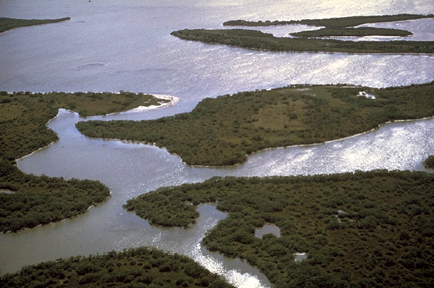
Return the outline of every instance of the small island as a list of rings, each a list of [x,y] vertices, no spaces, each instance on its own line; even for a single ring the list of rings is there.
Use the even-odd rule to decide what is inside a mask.
[[[434,82],[424,84],[380,89],[346,85],[297,85],[268,90],[240,92],[233,95],[224,95],[213,99],[207,98],[203,100],[190,112],[148,121],[96,121],[80,122],[76,125],[80,132],[90,137],[98,138],[140,141],[167,148],[169,152],[179,155],[186,164],[193,165],[219,166],[243,163],[247,159],[246,155],[269,148],[318,143],[350,136],[371,130],[389,121],[414,119],[434,116]]]
[[[58,177],[53,178],[45,176],[40,177],[23,173],[14,165],[16,159],[20,158],[57,140],[57,135],[46,127],[46,123],[57,115],[58,109],[65,108],[76,111],[84,115],[99,115],[127,110],[140,106],[161,105],[169,103],[170,99],[160,99],[148,94],[123,92],[117,93],[96,93],[86,92],[66,93],[60,92],[42,93],[20,92],[9,93],[1,90],[0,98],[0,232],[10,231],[15,232],[23,228],[31,228],[39,225],[74,217],[85,212],[90,206],[99,204],[110,196],[110,192],[108,188],[98,181],[72,179],[68,180]]]
[[[383,41],[379,42],[373,41],[344,41],[328,39],[320,39],[314,37],[353,36],[361,37],[364,36],[408,36],[412,34],[408,31],[396,29],[385,29],[366,27],[353,27],[368,23],[388,22],[426,18],[432,18],[434,15],[423,15],[401,14],[402,15],[378,16],[363,16],[325,19],[313,19],[286,21],[256,21],[234,20],[228,21],[223,24],[226,26],[270,26],[296,24],[300,24],[324,27],[318,30],[293,33],[291,38],[283,38],[275,37],[271,34],[253,30],[237,29],[219,29],[215,30],[195,29],[187,29],[172,32],[172,35],[185,40],[199,41],[211,44],[221,44],[245,48],[281,52],[328,52],[351,53],[426,53],[430,54],[434,53],[434,41]]]
[[[19,19],[3,17],[0,17],[0,33],[16,28],[21,27],[31,26],[35,25],[39,25],[55,23],[66,21],[72,19],[69,17],[62,18],[56,19]]]
[[[217,208],[229,215],[207,234],[202,243],[211,251],[218,251],[228,257],[239,257],[258,267],[276,287],[379,287],[400,287],[409,282],[415,287],[425,287],[434,282],[434,254],[432,250],[434,243],[434,174],[419,172],[378,170],[378,171],[309,176],[250,178],[213,178],[202,183],[184,184],[180,186],[162,188],[128,201],[124,207],[155,225],[186,227],[195,221],[197,214],[195,207],[201,203],[217,203]],[[261,238],[255,237],[255,230],[270,222],[280,229],[280,236],[266,234]],[[308,257],[302,260],[295,257],[300,254]]]

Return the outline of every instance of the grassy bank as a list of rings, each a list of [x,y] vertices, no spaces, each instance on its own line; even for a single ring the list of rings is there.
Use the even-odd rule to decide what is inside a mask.
[[[239,257],[258,267],[276,287],[430,287],[434,282],[433,260],[434,210],[434,179],[432,174],[417,172],[398,172],[374,171],[365,173],[361,172],[326,176],[249,178],[214,178],[203,183],[187,184],[177,187],[163,188],[128,201],[125,207],[154,224],[166,226],[185,226],[195,221],[195,206],[200,203],[217,202],[218,209],[229,213],[228,217],[220,222],[202,241],[212,251],[218,251],[229,257]],[[281,238],[269,234],[260,239],[254,236],[254,230],[261,227],[266,223],[273,223],[280,228]],[[299,264],[293,261],[295,252],[307,252],[308,258]]]
[[[0,17],[0,33],[14,28],[45,24],[56,23],[66,21],[72,19],[69,17],[62,18],[56,19],[19,19],[3,17]]]
[[[330,52],[353,53],[434,53],[434,42],[430,41],[383,41],[379,42],[373,41],[357,41],[359,42],[307,38],[311,37],[350,36],[406,36],[411,35],[411,32],[397,29],[384,29],[364,27],[354,28],[355,26],[367,23],[385,22],[416,19],[423,18],[432,18],[432,15],[419,15],[401,14],[403,15],[379,16],[366,16],[324,19],[288,21],[256,21],[232,20],[224,23],[225,26],[268,26],[277,25],[300,24],[318,26],[325,26],[325,28],[313,31],[305,31],[291,34],[297,38],[279,38],[269,34],[256,31],[239,29],[225,30],[186,29],[172,32],[173,35],[182,39],[214,44],[221,44],[251,49],[255,49],[272,51],[301,52]]]
[[[146,287],[211,287],[220,288],[233,287],[222,280],[218,277],[196,263],[188,257],[175,254],[168,254],[151,248],[139,248],[116,252],[111,252],[101,255],[85,257],[79,256],[41,263],[36,265],[24,267],[20,272],[6,275],[0,278],[0,287],[13,287],[133,287],[137,288]]]
[[[57,135],[46,127],[46,123],[56,115],[59,108],[66,108],[77,111],[84,115],[96,115],[124,111],[142,105],[155,105],[168,100],[159,100],[150,95],[138,94],[123,92],[119,94],[109,93],[41,93],[19,92],[14,93],[0,92],[0,189],[9,193],[0,193],[0,232],[16,231],[22,228],[30,228],[40,224],[44,224],[75,216],[85,212],[89,206],[102,202],[109,196],[109,190],[99,182],[93,181],[65,180],[61,178],[38,177],[33,175],[27,175],[18,170],[13,164],[15,159],[22,157],[57,140]]]
[[[231,96],[226,95],[211,99],[205,99],[191,112],[149,121],[102,121],[80,122],[76,125],[82,133],[91,137],[141,141],[155,144],[160,147],[166,147],[169,152],[179,155],[187,164],[216,166],[237,164],[246,160],[246,155],[267,148],[317,143],[349,136],[370,130],[385,122],[401,119],[415,119],[434,115],[434,82],[427,84],[381,89],[338,85],[334,86],[305,86],[301,85],[265,91],[241,92]],[[357,96],[360,91],[365,91],[376,96],[376,100]]]

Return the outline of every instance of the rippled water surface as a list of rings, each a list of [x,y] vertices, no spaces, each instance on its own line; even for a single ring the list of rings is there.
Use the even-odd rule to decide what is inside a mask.
[[[260,20],[279,20],[407,13],[433,14],[432,1],[339,1],[335,0],[291,1],[198,1],[194,0],[148,1],[95,0],[89,1],[64,0],[52,1],[0,0],[0,16],[23,18],[46,18],[71,17],[70,21],[55,24],[20,28],[0,34],[0,90],[15,91],[133,91],[176,96],[181,100],[173,107],[139,112],[125,113],[90,119],[152,119],[191,110],[201,99],[239,91],[273,88],[293,84],[320,84],[343,83],[382,87],[434,81],[434,57],[426,55],[389,55],[310,53],[269,53],[179,40],[169,35],[171,31],[187,28],[221,28],[224,21],[235,19]],[[128,199],[161,187],[201,181],[216,176],[304,175],[378,169],[423,170],[422,161],[434,151],[434,119],[388,124],[368,133],[319,145],[273,149],[253,154],[244,165],[221,168],[203,168],[186,166],[178,156],[168,154],[166,150],[147,145],[88,139],[75,130],[75,122],[86,120],[73,113],[61,109],[57,118],[49,123],[49,127],[58,133],[60,140],[52,145],[18,161],[18,167],[25,172],[42,175],[83,178],[100,180],[112,190],[112,198],[77,218],[13,234],[0,235],[0,273],[16,271],[25,265],[72,255],[85,255],[146,245],[187,255],[212,271],[221,275],[238,287],[265,287],[271,285],[262,274],[242,261],[227,259],[200,246],[201,238],[225,215],[210,205],[199,206],[201,214],[198,224],[188,229],[158,229],[121,208]],[[426,29],[416,25],[421,33]]]

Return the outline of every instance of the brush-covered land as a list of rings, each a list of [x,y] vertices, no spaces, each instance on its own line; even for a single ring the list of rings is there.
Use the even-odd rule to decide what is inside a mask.
[[[71,218],[83,213],[91,206],[102,202],[111,195],[108,188],[98,181],[72,179],[68,180],[58,177],[39,176],[24,174],[8,161],[0,161],[0,232],[10,231],[15,232],[23,228],[31,228],[41,224],[46,224],[68,218]]]
[[[399,21],[421,19],[426,18],[430,18],[434,17],[434,15],[408,14],[399,14],[395,15],[371,16],[360,16],[342,17],[336,18],[314,19],[304,19],[300,20],[280,21],[277,20],[273,21],[255,21],[237,20],[233,20],[227,21],[222,24],[225,26],[269,26],[292,25],[297,24],[304,25],[332,27],[336,27],[343,28],[356,26],[368,23],[394,22]]]
[[[256,21],[234,20],[228,21],[223,24],[226,26],[266,26],[296,24],[300,24],[316,26],[325,26],[321,29],[312,31],[304,31],[290,34],[296,38],[285,38],[275,37],[271,34],[265,33],[258,31],[241,29],[223,30],[188,29],[171,32],[173,36],[186,40],[200,41],[206,43],[221,44],[252,49],[275,51],[300,52],[304,51],[309,52],[332,52],[355,53],[434,53],[434,41],[384,41],[379,42],[373,41],[360,41],[356,42],[325,39],[313,39],[309,37],[354,36],[360,37],[365,36],[409,36],[412,32],[396,29],[385,29],[366,27],[353,27],[361,24],[370,23],[398,21],[425,18],[432,18],[434,15],[422,15],[400,14],[402,15],[378,16],[367,16],[321,19],[314,19],[287,21]]]
[[[426,84],[380,89],[364,87],[337,85],[331,86],[306,86],[300,85],[277,89],[237,93],[231,96],[226,95],[211,99],[205,99],[191,112],[149,121],[99,121],[79,122],[76,128],[89,137],[141,141],[167,148],[169,152],[179,155],[186,164],[212,166],[231,165],[243,162],[247,159],[246,155],[268,148],[317,143],[349,136],[371,130],[386,122],[402,119],[416,119],[434,115],[434,82]],[[376,96],[376,100],[357,96],[361,90]]]
[[[195,221],[195,206],[201,203],[215,202],[219,210],[227,212],[228,216],[206,235],[202,243],[212,251],[218,251],[229,257],[239,257],[258,267],[276,287],[431,287],[434,283],[434,269],[432,265],[434,258],[434,175],[421,172],[402,172],[372,171],[330,175],[254,178],[214,178],[202,183],[186,184],[176,187],[163,188],[128,201],[124,207],[155,224],[166,226],[186,226]],[[254,237],[254,230],[272,222],[280,228],[281,238],[267,233],[262,239]],[[301,262],[294,262],[295,252],[307,252],[308,258]]]
[[[321,27],[321,29],[312,31],[306,31],[289,34],[298,37],[319,37],[342,36],[356,36],[360,37],[365,36],[409,36],[413,33],[405,30],[393,29],[386,29],[367,27],[354,27],[368,23],[392,22],[427,18],[431,18],[434,16],[432,15],[399,14],[401,15],[369,16],[361,16],[323,19],[310,19],[286,21],[257,21],[231,20],[223,23],[224,26],[251,26],[255,27],[268,26],[297,25],[307,25]]]
[[[0,33],[14,28],[45,24],[56,23],[66,21],[72,19],[69,17],[62,18],[56,19],[19,19],[3,17],[0,17]]]
[[[424,164],[425,168],[432,169],[434,169],[434,155],[430,155],[424,162]]]
[[[20,229],[72,217],[85,212],[88,207],[101,202],[109,196],[109,190],[103,185],[97,181],[65,180],[61,178],[38,177],[33,175],[27,175],[18,170],[13,164],[15,159],[22,157],[57,140],[57,135],[46,127],[46,123],[57,115],[59,108],[66,108],[77,111],[83,115],[96,115],[122,111],[142,105],[156,105],[167,100],[157,99],[150,95],[138,94],[123,92],[119,94],[111,93],[84,93],[80,92],[72,93],[41,93],[21,92],[9,93],[2,91],[0,95],[0,218],[0,232],[15,231]]]
[[[126,287],[134,288],[149,287],[203,287],[226,288],[233,287],[195,262],[190,258],[176,254],[168,254],[158,250],[149,248],[128,249],[122,252],[111,252],[101,255],[84,257],[77,256],[66,259],[60,259],[25,267],[18,273],[4,275],[0,279],[0,287],[44,287]]]

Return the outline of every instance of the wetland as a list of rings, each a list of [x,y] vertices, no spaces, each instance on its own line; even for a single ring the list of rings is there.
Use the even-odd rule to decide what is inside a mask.
[[[51,178],[64,177],[74,185],[82,179],[98,180],[110,189],[112,195],[105,202],[72,219],[0,235],[1,273],[17,271],[26,265],[73,256],[99,253],[122,258],[108,251],[142,246],[155,247],[166,252],[186,255],[236,287],[267,287],[274,283],[302,283],[315,286],[321,283],[356,283],[363,285],[398,282],[425,285],[432,274],[426,264],[432,255],[423,250],[432,238],[429,231],[432,212],[423,205],[432,201],[430,193],[417,194],[431,185],[430,174],[418,172],[353,172],[379,169],[424,170],[423,163],[434,150],[432,139],[432,119],[391,123],[363,135],[312,146],[281,148],[251,154],[243,165],[221,168],[188,166],[180,158],[154,146],[109,140],[89,139],[75,129],[76,122],[95,120],[154,120],[182,113],[192,112],[205,97],[215,98],[219,95],[232,95],[242,91],[253,94],[297,84],[327,85],[345,83],[373,94],[372,89],[430,83],[434,78],[432,70],[433,58],[428,55],[365,55],[250,52],[243,49],[183,41],[169,36],[170,32],[188,27],[218,27],[223,15],[230,19],[264,18],[257,15],[260,10],[272,19],[288,19],[300,13],[296,5],[289,9],[287,2],[273,5],[256,2],[241,11],[225,4],[196,6],[169,5],[142,3],[123,3],[113,0],[106,3],[74,3],[67,12],[62,5],[42,0],[39,9],[59,18],[67,16],[73,19],[55,25],[33,26],[2,33],[0,77],[3,90],[12,91],[131,91],[155,94],[175,95],[180,98],[179,104],[163,109],[96,116],[83,118],[67,110],[59,110],[56,118],[47,124],[57,134],[51,140],[58,140],[35,153],[36,148],[48,145],[43,140],[35,146],[31,137],[20,143],[18,151],[4,155],[7,164],[24,155],[32,154],[16,161],[21,173],[33,173],[43,188],[47,186]],[[219,228],[207,231],[234,220],[242,220],[237,203],[237,191],[230,192],[231,183],[241,181],[247,186],[258,180],[237,176],[308,175],[314,174],[336,174],[337,187],[324,186],[329,194],[321,199],[319,190],[308,186],[290,189],[302,197],[313,196],[321,217],[304,224],[307,228],[316,223],[325,230],[299,235],[319,239],[318,246],[298,247],[297,238],[285,255],[291,260],[297,252],[308,252],[296,274],[290,274],[284,266],[272,267],[266,258],[282,248],[279,241],[287,241],[287,228],[283,228],[281,237],[275,239],[271,234],[260,239],[253,236],[255,228],[280,219],[267,218],[265,222],[254,219],[246,227],[228,235],[238,241],[219,238]],[[197,224],[187,224],[188,228],[158,228],[122,208],[125,203],[151,191],[152,196],[179,187],[186,190],[188,207],[172,202],[175,208],[193,207],[210,195],[227,205],[228,217],[206,204],[198,206],[192,218]],[[361,13],[367,15],[384,12],[426,14],[432,13],[432,2],[404,5],[393,5],[384,1],[373,1],[373,8],[346,5],[334,6],[331,17]],[[352,261],[350,271],[337,265],[343,263],[342,255],[351,251],[346,247],[337,249],[329,235],[340,232],[368,243],[374,254],[369,261]],[[97,271],[85,264],[91,261],[95,267],[101,256],[70,258],[83,260],[84,269],[74,270],[59,276],[58,281],[70,280],[73,285],[93,280],[115,283],[103,275],[110,267]],[[357,198],[357,179],[374,176],[377,191],[385,192],[397,189],[386,206],[372,204]],[[241,243],[244,261],[228,258],[202,247],[201,242],[228,256],[234,251],[222,248]],[[326,16],[318,3],[312,3],[311,10],[301,6],[305,19],[317,19]],[[87,111],[73,100],[51,108],[51,118],[60,106],[89,115],[100,114]],[[141,261],[119,261],[124,272],[138,276],[139,282],[147,281],[135,271]],[[150,273],[164,280],[169,280],[171,267],[159,267],[156,262]],[[23,0],[5,10],[9,17],[25,18],[18,8],[29,4]],[[212,193],[214,183],[228,187],[225,191],[235,204]],[[5,121],[15,121],[24,102],[19,102],[17,107],[5,102],[11,113]],[[275,251],[261,250],[257,244],[262,241],[274,243]],[[190,192],[201,185],[210,185],[198,199]],[[249,257],[251,235],[260,257]],[[335,206],[337,210],[345,210],[351,217],[324,211]],[[137,281],[130,277],[125,278],[117,271],[120,280],[128,286]],[[101,23],[111,26],[110,37],[103,37],[102,29]],[[298,177],[282,177],[263,181],[297,181]],[[327,198],[335,193],[343,202],[327,203]],[[395,217],[390,213],[407,205],[409,209]],[[388,231],[383,237],[392,237],[383,243],[376,230]],[[211,242],[201,241],[205,235],[215,235]],[[262,196],[275,196],[273,188],[264,192]],[[123,15],[132,21],[126,24],[118,21]],[[415,220],[416,226],[409,228],[401,225]],[[194,284],[187,273],[184,286]],[[230,176],[238,177],[207,180],[213,176]],[[390,259],[392,251],[398,251],[399,259]],[[263,273],[246,263],[257,263]],[[246,205],[242,215],[249,215],[250,206]],[[409,229],[406,233],[399,233],[392,228]],[[126,26],[134,37],[125,37]],[[7,174],[16,168],[5,165]],[[424,243],[416,248],[412,246],[414,241]],[[326,176],[317,176],[320,181],[328,181]],[[227,243],[220,247],[217,242],[222,239]],[[381,101],[360,98],[355,101]],[[31,190],[38,186],[30,180]],[[287,193],[277,187],[275,193]],[[23,125],[27,131],[32,132],[32,127]],[[396,269],[406,271],[397,276]],[[42,263],[38,269],[51,266]],[[179,272],[183,269],[172,261]],[[28,268],[21,272],[32,275]],[[197,18],[197,11],[206,16]],[[122,110],[123,103],[114,103]],[[389,263],[379,267],[374,263]],[[160,22],[170,16],[171,21]],[[397,193],[402,190],[414,194]],[[349,176],[350,182],[342,181]]]

